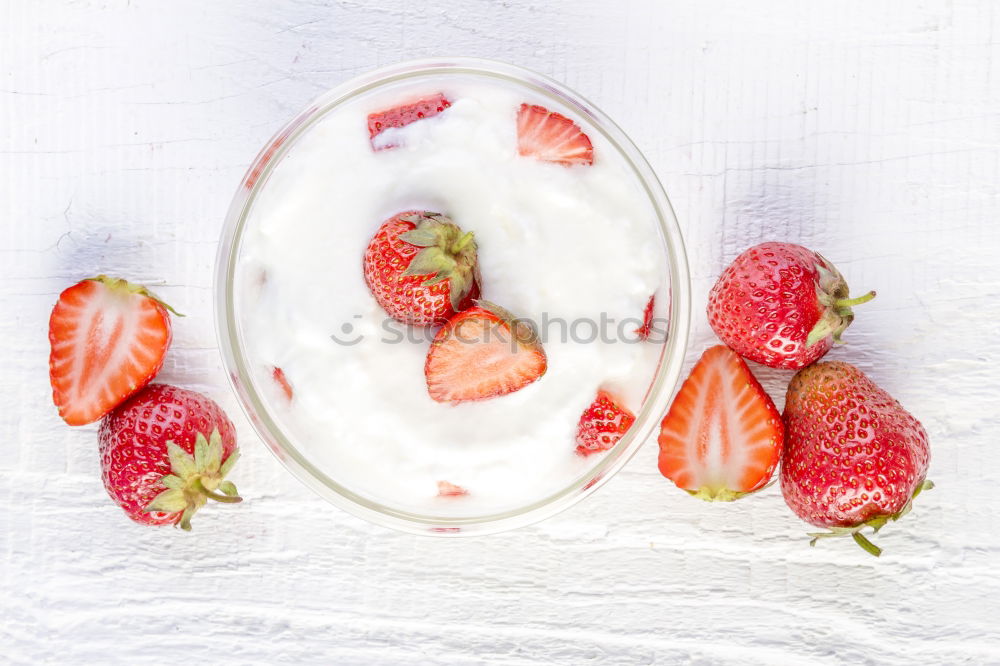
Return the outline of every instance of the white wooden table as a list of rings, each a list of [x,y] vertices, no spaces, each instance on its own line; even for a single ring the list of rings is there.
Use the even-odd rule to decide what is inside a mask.
[[[1000,663],[997,490],[1000,483],[1000,261],[1000,6],[992,2],[664,2],[428,0],[171,0],[0,1],[0,294],[3,365],[0,374],[0,661],[16,663],[285,663],[372,664],[793,663]],[[315,95],[356,74],[403,59],[450,54],[504,59],[557,77],[610,113],[645,151],[672,198],[688,243],[697,308],[689,364],[713,338],[700,308],[715,276],[743,247],[769,238],[801,242],[835,260],[857,290],[879,290],[832,357],[858,363],[921,419],[931,435],[934,491],[921,498],[911,515],[879,536],[886,555],[876,561],[846,541],[808,548],[801,523],[786,509],[777,488],[736,505],[711,505],[686,498],[659,476],[652,442],[601,492],[568,512],[534,527],[490,538],[444,541],[398,534],[360,522],[324,503],[287,474],[253,435],[225,381],[212,323],[212,277],[217,238],[227,204],[247,164],[272,132]],[[161,379],[207,392],[223,404],[239,426],[245,456],[234,476],[247,503],[203,511],[192,534],[134,526],[109,502],[99,480],[95,427],[65,428],[48,400],[46,318],[59,290],[99,271],[150,283],[183,313]],[[788,372],[760,372],[780,407]]]

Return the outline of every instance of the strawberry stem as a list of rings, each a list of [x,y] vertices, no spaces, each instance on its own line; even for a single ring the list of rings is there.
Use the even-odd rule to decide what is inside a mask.
[[[463,234],[453,245],[451,249],[451,253],[456,255],[466,248],[473,239],[474,235],[472,231],[470,231]]]
[[[882,549],[871,542],[860,531],[866,527],[871,527],[876,533],[890,521],[897,521],[910,511],[913,500],[923,491],[935,487],[932,481],[926,479],[917,485],[904,507],[894,514],[877,516],[859,524],[847,527],[830,527],[828,532],[816,533],[808,533],[812,538],[809,545],[814,546],[820,538],[839,537],[850,535],[857,544],[868,553],[876,557],[881,555]]]
[[[874,544],[858,531],[853,533],[852,536],[854,540],[860,547],[873,556],[879,557],[883,550]]]
[[[865,303],[871,300],[876,296],[876,292],[874,290],[856,298],[851,298],[839,299],[834,302],[834,306],[837,308],[848,308]]]
[[[191,505],[183,510],[178,526],[185,531],[191,531],[191,519],[197,510],[197,505]]]
[[[238,496],[229,496],[211,491],[204,487],[200,478],[191,483],[191,487],[193,490],[200,493],[206,497],[215,501],[226,503],[237,503],[242,502],[242,497]]]

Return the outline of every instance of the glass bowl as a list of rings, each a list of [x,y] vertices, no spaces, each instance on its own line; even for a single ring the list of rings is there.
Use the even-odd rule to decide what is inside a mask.
[[[687,261],[677,221],[667,197],[647,161],[620,128],[592,104],[554,80],[519,67],[483,59],[457,58],[403,62],[368,73],[342,84],[316,100],[275,134],[248,170],[229,208],[218,252],[215,279],[216,324],[222,358],[233,387],[246,414],[261,438],[284,466],[303,483],[336,506],[373,523],[412,533],[443,536],[480,535],[521,527],[552,516],[593,494],[627,463],[647,439],[654,435],[678,381],[687,343],[690,315],[690,288]],[[612,450],[600,458],[579,477],[558,491],[509,510],[481,515],[432,515],[381,503],[348,488],[332,471],[314,463],[301,443],[283,429],[248,360],[240,323],[236,273],[247,219],[273,168],[308,130],[339,105],[358,96],[413,79],[439,80],[455,76],[488,80],[525,89],[534,97],[551,101],[554,107],[568,110],[600,134],[616,149],[634,175],[656,218],[658,237],[665,257],[667,282],[658,292],[667,296],[667,333],[660,345],[656,369],[633,425]]]

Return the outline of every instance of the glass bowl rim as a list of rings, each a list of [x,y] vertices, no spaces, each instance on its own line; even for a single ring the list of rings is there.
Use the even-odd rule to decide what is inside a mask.
[[[214,285],[216,330],[224,368],[240,405],[254,429],[282,465],[300,481],[339,508],[372,523],[410,533],[441,536],[462,536],[492,534],[529,525],[550,517],[589,497],[621,470],[653,434],[678,383],[688,341],[690,321],[690,279],[685,248],[673,207],[650,165],[629,137],[605,114],[581,96],[555,80],[519,66],[492,60],[462,57],[411,60],[379,68],[346,81],[318,97],[270,138],[246,171],[227,213],[217,253]],[[256,195],[265,187],[270,172],[299,137],[335,107],[356,96],[389,83],[434,74],[463,74],[503,79],[554,99],[587,119],[622,155],[650,200],[668,256],[669,331],[653,381],[631,429],[602,460],[561,490],[517,508],[486,515],[446,517],[421,515],[384,506],[346,488],[312,465],[269,417],[267,403],[255,388],[255,381],[244,354],[235,315],[234,278],[243,230]]]

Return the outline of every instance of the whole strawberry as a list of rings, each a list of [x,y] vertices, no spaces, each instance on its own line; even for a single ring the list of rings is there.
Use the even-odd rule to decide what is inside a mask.
[[[382,224],[367,247],[363,263],[365,280],[377,302],[390,316],[404,323],[421,326],[443,323],[456,313],[471,306],[480,293],[477,263],[477,248],[472,232],[465,233],[446,216],[430,212],[409,211],[396,215]]]
[[[750,248],[738,256],[725,270],[711,290],[707,311],[710,324],[721,341],[745,358],[774,368],[799,369],[816,361],[830,350],[853,320],[852,306],[867,302],[876,296],[874,291],[854,299],[850,299],[848,285],[833,264],[817,253],[802,246],[788,243],[768,242]]]
[[[164,384],[150,384],[106,416],[98,432],[104,485],[112,499],[135,521],[147,525],[175,525],[189,531],[191,516],[210,499],[229,503],[240,502],[235,486],[224,479],[239,457],[233,424],[214,401],[196,392]]]
[[[928,436],[921,424],[894,399],[854,366],[841,362],[822,362],[799,371],[789,384],[783,416],[786,428],[786,440],[780,475],[782,492],[787,504],[800,518],[816,526],[830,528],[830,532],[813,534],[813,546],[820,537],[850,535],[867,551],[877,556],[882,552],[859,532],[867,525],[877,531],[889,521],[896,521],[908,512],[913,498],[934,485],[925,479],[929,462]]]

